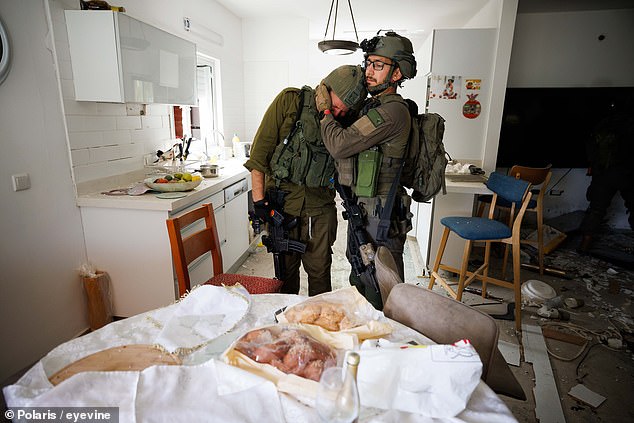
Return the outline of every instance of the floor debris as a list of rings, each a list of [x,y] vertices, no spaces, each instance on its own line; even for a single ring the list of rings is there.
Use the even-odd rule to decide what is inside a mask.
[[[596,408],[602,404],[606,399],[606,398],[592,391],[581,384],[579,384],[573,387],[572,387],[568,394],[574,398],[594,408]]]

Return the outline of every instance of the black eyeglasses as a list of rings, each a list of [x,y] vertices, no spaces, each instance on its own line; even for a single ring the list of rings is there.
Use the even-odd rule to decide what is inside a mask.
[[[369,59],[365,59],[365,68],[373,67],[375,71],[382,71],[384,68],[384,66],[388,66],[390,67],[395,65],[393,63],[389,64],[379,60],[375,60],[373,61]]]

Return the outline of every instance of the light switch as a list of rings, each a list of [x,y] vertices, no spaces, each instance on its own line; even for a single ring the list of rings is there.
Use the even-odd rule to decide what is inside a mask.
[[[26,190],[30,188],[31,187],[30,178],[29,174],[25,173],[20,173],[22,174],[16,174],[12,175],[13,190],[17,192],[17,191]]]

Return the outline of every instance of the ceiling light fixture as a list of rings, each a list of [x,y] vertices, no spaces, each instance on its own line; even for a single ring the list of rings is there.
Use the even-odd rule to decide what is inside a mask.
[[[359,48],[357,31],[350,0],[348,2],[349,7],[356,38],[357,42],[346,40],[339,40],[335,39],[335,34],[337,21],[338,5],[339,0],[332,0],[328,19],[326,29],[324,36],[324,40],[318,43],[318,48],[325,53],[335,55],[344,55],[353,53]],[[330,23],[333,13],[333,7],[334,9],[334,17],[332,35],[332,40],[326,40]]]

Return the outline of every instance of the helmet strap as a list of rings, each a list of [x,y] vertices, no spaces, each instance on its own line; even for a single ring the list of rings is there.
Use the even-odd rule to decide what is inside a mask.
[[[394,65],[390,66],[390,70],[384,82],[373,87],[367,87],[370,94],[372,97],[379,95],[391,87],[395,87],[398,85],[398,81],[396,82],[390,82],[393,75],[396,66]]]

